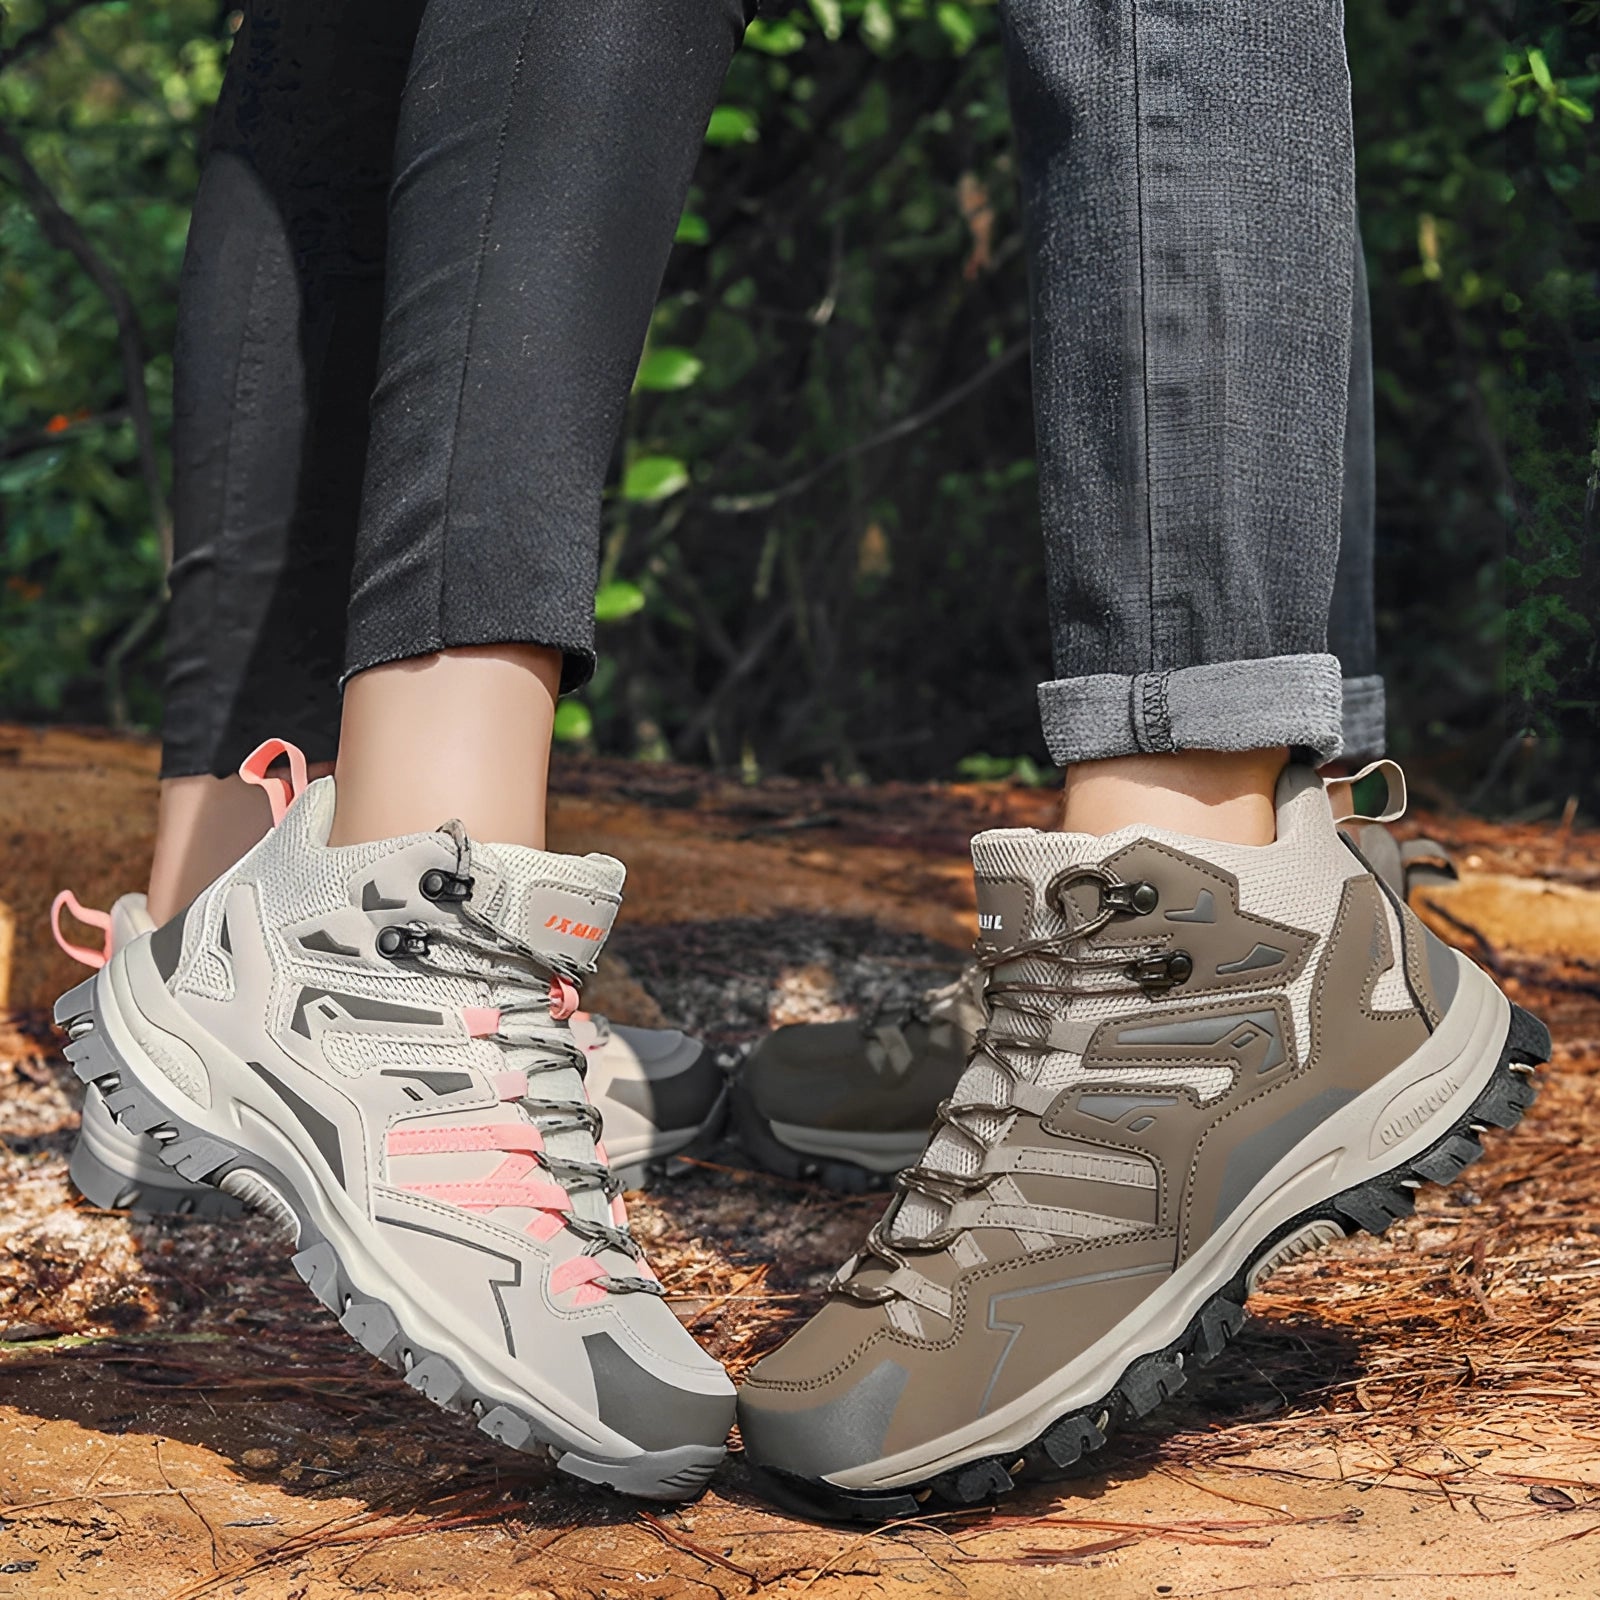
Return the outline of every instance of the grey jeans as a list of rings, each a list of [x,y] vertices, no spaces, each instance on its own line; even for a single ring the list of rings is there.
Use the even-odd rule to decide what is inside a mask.
[[[1348,697],[1355,745],[1381,742],[1381,684],[1371,674],[1371,404],[1347,406],[1348,390],[1370,382],[1359,274],[1350,103],[1341,0],[1008,0],[1003,20],[1030,248],[1035,408],[1055,677],[1038,689],[1046,739],[1057,762],[1182,749],[1305,748],[1324,760],[1340,752]],[[1348,669],[1328,649],[1336,578],[1352,641]],[[1354,532],[1341,570],[1341,527]]]

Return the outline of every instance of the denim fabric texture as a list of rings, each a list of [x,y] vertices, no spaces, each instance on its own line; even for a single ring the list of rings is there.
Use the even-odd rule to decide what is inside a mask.
[[[1008,0],[1003,12],[1030,248],[1036,426],[1056,677],[1038,690],[1046,739],[1057,762],[1152,749],[1290,743],[1329,757],[1340,749],[1340,667],[1328,650],[1328,623],[1339,547],[1356,233],[1350,95],[1339,0]],[[1181,675],[1202,669],[1207,683],[1239,698],[1237,715],[1175,691]],[[1136,717],[1151,681],[1168,685],[1154,717]],[[1124,707],[1115,736],[1099,728],[1097,710]]]
[[[180,284],[174,362],[174,551],[167,622],[162,775],[227,774],[270,732],[300,744],[311,760],[331,760],[336,746],[347,604],[383,301],[387,201],[395,135],[422,0],[251,0],[236,38],[212,121]]]
[[[213,123],[181,281],[175,379],[175,549],[167,643],[162,775],[229,774],[268,731],[294,740],[316,761],[336,750],[340,674],[450,646],[524,641],[563,649],[567,689],[584,682],[594,666],[593,605],[602,492],[626,401],[705,128],[746,18],[744,0],[590,0],[581,6],[474,0],[248,0]]]
[[[1346,421],[1340,547],[1329,619],[1328,649],[1339,659],[1344,676],[1342,732],[1343,757],[1360,763],[1384,754],[1386,746],[1385,684],[1378,670],[1375,611],[1376,478],[1370,308],[1364,257],[1358,236],[1356,247],[1351,352]]]

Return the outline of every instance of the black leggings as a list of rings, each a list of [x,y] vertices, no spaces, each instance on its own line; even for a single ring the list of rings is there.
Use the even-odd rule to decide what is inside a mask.
[[[180,290],[174,430],[176,547],[168,628],[163,775],[228,774],[266,733],[293,739],[315,761],[335,755],[340,678],[372,666],[449,647],[533,641],[563,650],[565,689],[586,680],[594,663],[592,615],[602,488],[674,232],[715,97],[746,21],[742,0],[249,0],[215,115]]]

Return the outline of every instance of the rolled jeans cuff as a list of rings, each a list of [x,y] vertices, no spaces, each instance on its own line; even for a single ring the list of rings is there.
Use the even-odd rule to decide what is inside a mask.
[[[1050,753],[1058,765],[1143,753],[1163,753],[1181,750],[1242,751],[1287,746],[1308,750],[1319,764],[1341,753],[1344,692],[1339,660],[1331,654],[1305,654],[1218,663],[1131,675],[1108,674],[1056,680],[1040,684],[1038,691],[1043,730]]]
[[[1344,678],[1342,686],[1342,713],[1343,755],[1347,760],[1366,761],[1382,756],[1386,747],[1386,705],[1384,679],[1378,675]]]

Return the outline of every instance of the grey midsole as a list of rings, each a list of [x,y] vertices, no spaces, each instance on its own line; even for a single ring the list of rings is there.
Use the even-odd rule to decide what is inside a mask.
[[[927,1128],[922,1126],[913,1131],[876,1132],[826,1129],[770,1120],[769,1127],[773,1138],[791,1150],[825,1159],[850,1162],[875,1173],[890,1174],[899,1172],[917,1161],[927,1145]]]
[[[173,1188],[185,1186],[186,1182],[160,1160],[158,1148],[152,1141],[129,1132],[116,1122],[99,1091],[91,1085],[86,1091],[78,1143],[97,1163],[130,1182],[138,1185]]]
[[[180,1216],[211,1220],[234,1220],[243,1216],[247,1208],[228,1194],[204,1184],[195,1184],[162,1167],[159,1180],[136,1180],[105,1163],[85,1141],[78,1140],[68,1160],[68,1175],[72,1184],[88,1203],[105,1210],[125,1210],[137,1217]]]

